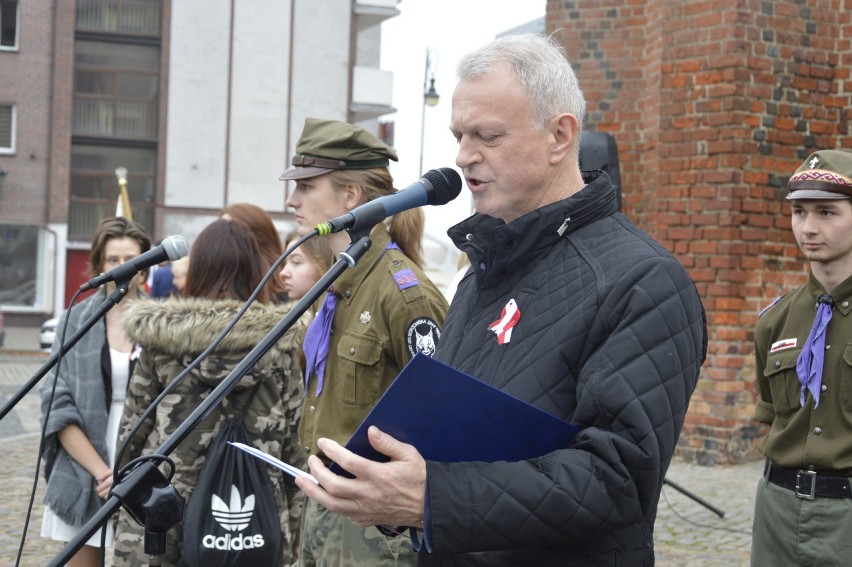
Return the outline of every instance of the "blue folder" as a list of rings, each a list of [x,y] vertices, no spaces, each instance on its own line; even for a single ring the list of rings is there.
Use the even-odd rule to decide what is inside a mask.
[[[540,456],[561,448],[567,448],[579,428],[565,421],[481,381],[422,354],[417,354],[405,367],[360,425],[346,445],[347,449],[370,460],[385,462],[390,459],[372,449],[367,436],[368,427],[373,425],[403,442],[413,445],[426,460],[445,462],[480,461],[485,462],[518,461]],[[335,473],[350,476],[333,462],[330,469]]]

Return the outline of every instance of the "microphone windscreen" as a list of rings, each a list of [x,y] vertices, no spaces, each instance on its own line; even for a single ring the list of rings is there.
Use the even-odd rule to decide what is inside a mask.
[[[183,236],[179,235],[172,235],[163,240],[162,245],[170,261],[177,260],[187,255],[188,251],[188,247]]]
[[[431,183],[434,190],[428,193],[427,197],[429,205],[443,205],[455,199],[461,193],[462,183],[460,175],[453,168],[443,167],[445,168],[434,169],[429,171],[423,175],[423,179],[425,179]]]

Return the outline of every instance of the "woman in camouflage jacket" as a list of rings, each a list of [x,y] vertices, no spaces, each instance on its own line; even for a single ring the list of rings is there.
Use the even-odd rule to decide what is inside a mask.
[[[129,387],[119,442],[120,446],[149,405],[221,332],[256,286],[263,274],[256,244],[249,230],[239,221],[216,220],[198,236],[192,247],[185,296],[159,302],[150,300],[136,302],[129,307],[124,321],[127,334],[143,348]],[[171,481],[180,495],[189,501],[209,445],[225,421],[240,414],[258,382],[262,382],[243,420],[250,444],[302,469],[305,458],[296,434],[303,396],[303,383],[296,353],[307,325],[305,317],[292,327],[170,456],[177,467]],[[267,288],[220,345],[159,404],[153,418],[147,420],[130,441],[121,464],[141,455],[153,453],[207,396],[289,311],[290,306],[273,304]],[[272,467],[267,469],[274,486],[282,533],[283,553],[281,564],[290,564],[300,518],[303,497],[290,479]],[[115,547],[115,565],[148,565],[148,558],[143,549],[143,529],[122,509],[119,518]],[[177,565],[180,558],[179,546],[183,525],[169,531],[162,565]]]

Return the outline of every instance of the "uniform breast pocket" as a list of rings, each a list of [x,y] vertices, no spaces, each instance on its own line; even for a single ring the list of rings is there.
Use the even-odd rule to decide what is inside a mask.
[[[375,337],[357,334],[350,331],[345,331],[338,344],[339,374],[334,377],[334,391],[337,399],[347,404],[360,405],[369,405],[375,402],[379,394],[383,374],[382,355],[383,345],[381,340]]]
[[[843,409],[848,412],[852,412],[852,344],[847,344],[844,351],[842,369],[839,377],[840,385],[840,397]]]
[[[802,348],[797,348],[768,354],[764,375],[768,380],[775,410],[779,414],[787,414],[795,411],[800,408],[800,392],[801,386],[796,371],[796,362]]]

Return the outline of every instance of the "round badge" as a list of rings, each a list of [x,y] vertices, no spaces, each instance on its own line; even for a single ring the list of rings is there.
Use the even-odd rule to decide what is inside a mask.
[[[441,334],[440,329],[436,322],[429,318],[416,318],[409,326],[406,333],[406,340],[409,352],[413,356],[419,353],[432,357],[434,353]]]

